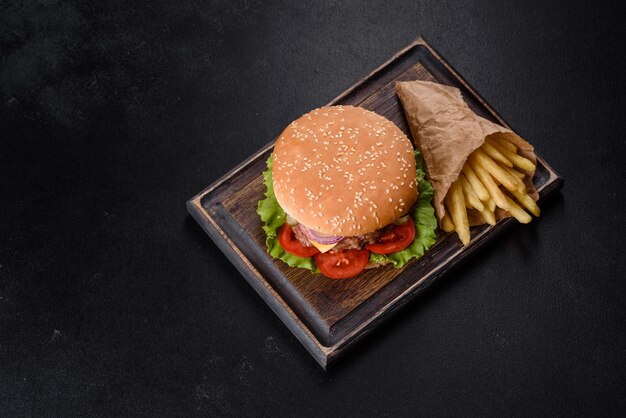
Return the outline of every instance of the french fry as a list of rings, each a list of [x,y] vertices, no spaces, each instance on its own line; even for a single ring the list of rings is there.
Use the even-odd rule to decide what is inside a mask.
[[[488,224],[492,226],[496,224],[495,213],[487,208],[485,208],[481,213],[484,219]]]
[[[474,208],[482,212],[484,209],[483,203],[481,202],[473,188],[465,176],[462,173],[459,177],[467,203],[469,203],[468,207]]]
[[[489,173],[480,166],[470,159],[469,163],[476,174],[482,183],[488,191],[491,197],[497,206],[505,210],[508,210],[509,204],[506,199],[506,197],[499,188]]]
[[[474,189],[474,190],[481,201],[485,202],[489,200],[489,194],[487,190],[481,182],[474,171],[470,165],[466,162],[463,167],[462,171],[465,176]]]
[[[513,191],[512,194],[522,205],[525,208],[530,212],[537,217],[541,216],[540,215],[540,210],[536,203],[527,193],[523,193],[518,191]]]
[[[498,136],[497,139],[498,144],[510,151],[510,152],[517,153],[517,146],[500,136]],[[487,141],[491,141],[495,142],[497,141],[489,137],[488,136]]]
[[[489,198],[487,202],[485,202],[486,207],[489,211],[494,212],[496,207],[496,205],[493,199],[491,198]]]
[[[464,191],[463,196],[464,194],[464,203],[467,209],[475,209],[474,207],[468,198],[468,196]]]
[[[529,160],[525,158],[520,156],[517,154],[510,151],[501,145],[501,142],[498,143],[494,142],[490,143],[508,159],[512,162],[514,166],[518,167],[525,171],[531,172],[531,173],[535,171],[535,165]]]
[[[484,152],[495,161],[504,166],[509,167],[513,167],[512,161],[510,161],[499,151],[488,142],[486,142],[480,147]]]
[[[508,168],[508,167],[504,169],[512,175],[518,178],[523,181],[524,177],[526,177],[527,174],[526,174],[514,169],[515,168]]]
[[[467,209],[465,205],[462,187],[458,180],[451,184],[451,186],[445,198],[445,202],[455,227],[455,229],[461,242],[465,245],[469,244],[470,240],[469,222],[467,215]]]
[[[470,155],[469,160],[479,166],[480,166],[492,176],[508,190],[525,190],[525,186],[521,180],[508,173],[492,159],[480,149],[477,149]],[[475,169],[474,165],[471,167]]]
[[[449,215],[446,213],[440,222],[441,226],[442,229],[446,232],[451,232],[455,230],[455,227]]]
[[[505,199],[506,199],[509,206],[508,212],[514,217],[521,223],[526,224],[532,220],[531,216],[527,213],[508,196],[505,195]]]

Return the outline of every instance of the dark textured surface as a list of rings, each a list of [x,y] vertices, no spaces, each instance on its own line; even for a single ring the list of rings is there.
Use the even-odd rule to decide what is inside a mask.
[[[264,4],[257,2],[177,2],[4,1],[0,7],[0,415],[245,415],[520,415],[619,416],[626,407],[626,282],[624,248],[625,130],[623,15],[609,5],[431,2],[390,6],[383,3],[325,2],[316,5]],[[328,101],[421,33],[566,179],[564,191],[545,205],[542,218],[528,226],[517,226],[404,312],[330,372],[323,372],[186,213],[183,202],[271,139],[289,120]]]

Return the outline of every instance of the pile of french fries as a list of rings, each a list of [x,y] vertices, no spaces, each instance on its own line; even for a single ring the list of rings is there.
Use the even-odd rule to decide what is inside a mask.
[[[496,207],[501,208],[522,223],[529,223],[532,218],[524,209],[538,217],[540,213],[540,209],[528,193],[524,180],[535,172],[535,166],[532,161],[519,155],[517,146],[500,136],[491,136],[486,139],[485,143],[471,154],[463,167],[460,176],[451,186],[444,200],[445,205],[445,215],[440,221],[441,228],[447,232],[456,231],[462,243],[466,246],[470,241],[470,234],[468,216],[468,210],[474,210],[480,212],[485,221],[491,225],[495,225],[496,221],[495,214]]]

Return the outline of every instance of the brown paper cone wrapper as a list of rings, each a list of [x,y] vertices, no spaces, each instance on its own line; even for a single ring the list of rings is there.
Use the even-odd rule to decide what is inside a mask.
[[[488,136],[501,136],[518,147],[518,154],[536,163],[536,157],[533,146],[510,130],[476,115],[463,100],[460,89],[427,81],[396,82],[396,90],[404,109],[415,144],[421,151],[426,167],[428,177],[433,186],[434,192],[433,202],[438,219],[441,220],[444,215],[444,199],[452,183],[457,180],[462,169],[470,154],[482,145]],[[478,211],[470,210],[468,214],[470,225],[479,225],[486,222]],[[539,198],[531,180],[534,173],[529,173],[525,180],[529,194],[535,201]],[[496,219],[510,217],[508,213],[498,208],[495,213]]]

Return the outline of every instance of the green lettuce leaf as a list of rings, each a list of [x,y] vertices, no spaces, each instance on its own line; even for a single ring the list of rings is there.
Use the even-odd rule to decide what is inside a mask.
[[[404,267],[411,259],[421,257],[429,247],[435,243],[435,231],[437,227],[437,223],[432,205],[433,190],[430,182],[425,179],[425,172],[420,152],[416,149],[414,153],[416,162],[416,176],[418,181],[419,191],[418,199],[412,210],[411,214],[416,230],[416,235],[413,244],[401,251],[385,255],[381,255],[370,253],[370,262],[382,264],[391,264],[397,268]],[[300,257],[287,253],[280,245],[278,241],[278,233],[286,218],[286,214],[277,201],[273,190],[272,169],[272,154],[267,161],[267,170],[263,172],[264,182],[267,189],[264,200],[259,201],[257,211],[263,223],[263,228],[267,236],[266,241],[268,253],[273,257],[281,260],[290,266],[304,268],[316,273],[319,271],[312,257]]]

